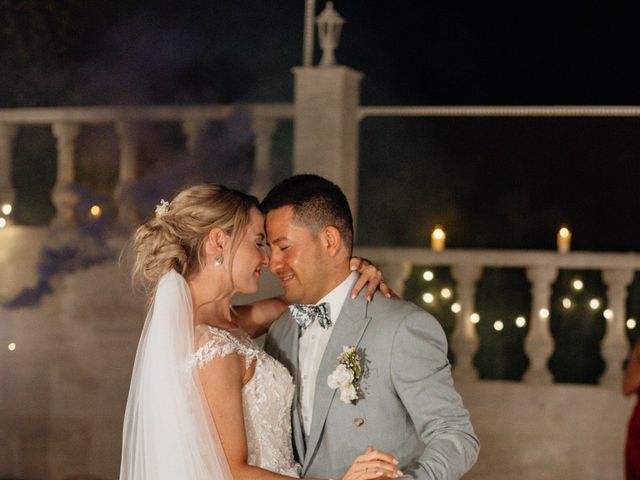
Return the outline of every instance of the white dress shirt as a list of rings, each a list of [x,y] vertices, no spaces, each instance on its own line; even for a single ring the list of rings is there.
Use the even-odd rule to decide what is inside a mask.
[[[305,329],[300,330],[298,353],[299,375],[299,402],[305,434],[309,435],[312,422],[316,379],[321,361],[333,329],[346,299],[359,276],[357,272],[352,272],[347,278],[318,302],[316,304],[329,303],[329,313],[332,324],[329,328],[322,328],[316,320]]]

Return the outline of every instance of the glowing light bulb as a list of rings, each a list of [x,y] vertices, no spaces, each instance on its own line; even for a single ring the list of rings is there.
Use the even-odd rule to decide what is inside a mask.
[[[470,316],[470,321],[475,324],[479,323],[480,319],[480,315],[479,314],[474,312]]]
[[[434,298],[433,294],[429,293],[425,293],[422,297],[423,301],[428,304],[429,304],[433,303],[434,299]]]
[[[456,302],[451,305],[451,311],[454,313],[459,313],[461,310],[461,305],[458,303]]]
[[[626,325],[628,329],[634,329],[637,325],[637,323],[635,319],[634,318],[630,318],[626,321]]]
[[[608,320],[612,320],[614,317],[614,312],[610,309],[605,309],[603,313],[604,318]]]
[[[539,313],[539,317],[542,319],[546,319],[549,318],[550,314],[549,310],[546,308],[541,308],[538,313]]]
[[[575,279],[572,283],[573,288],[577,291],[581,291],[584,287],[584,283],[579,279]]]
[[[1,217],[0,218],[0,229],[3,228],[5,228],[7,226],[7,222],[5,218]]]
[[[100,206],[98,205],[92,205],[90,209],[90,215],[94,218],[99,218],[102,214],[102,210]]]
[[[494,322],[493,327],[496,331],[502,331],[504,327],[504,323],[500,320],[498,320]]]
[[[518,328],[523,328],[525,325],[526,327],[526,319],[522,316],[520,316],[515,319],[515,323]]]
[[[562,306],[566,309],[570,309],[572,305],[572,302],[570,298],[566,297],[565,296],[562,300]]]
[[[429,281],[433,280],[434,276],[433,272],[428,270],[423,273],[423,278],[425,281]]]
[[[15,351],[16,347],[16,344],[12,342],[10,343],[9,343],[7,347],[9,351]]]
[[[11,214],[13,208],[11,204],[7,203],[6,203],[2,205],[1,210],[3,214],[7,216]]]
[[[451,298],[452,294],[452,291],[448,288],[443,288],[440,293],[443,298],[447,299]]]
[[[597,310],[600,306],[600,301],[596,298],[592,298],[589,302],[589,307],[593,310]]]

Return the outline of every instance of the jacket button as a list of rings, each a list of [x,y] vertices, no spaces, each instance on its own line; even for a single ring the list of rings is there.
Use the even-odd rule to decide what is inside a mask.
[[[356,425],[354,426],[359,427],[364,424],[364,419],[359,417],[358,417],[353,420],[353,425]]]

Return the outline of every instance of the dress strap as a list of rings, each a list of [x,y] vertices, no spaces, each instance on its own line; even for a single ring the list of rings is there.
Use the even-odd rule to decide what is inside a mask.
[[[250,337],[240,330],[236,331],[240,334],[236,335],[227,330],[216,328],[208,325],[198,327],[201,331],[196,333],[198,348],[192,356],[191,366],[196,365],[200,368],[202,368],[211,361],[216,358],[221,358],[234,353],[245,357],[247,370],[257,358],[259,350]]]

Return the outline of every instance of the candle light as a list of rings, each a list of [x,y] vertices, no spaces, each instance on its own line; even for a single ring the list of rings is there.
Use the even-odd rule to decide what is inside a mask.
[[[569,252],[570,250],[572,234],[568,227],[564,225],[558,230],[557,237],[557,248],[559,253],[565,254]]]
[[[441,226],[437,225],[434,229],[431,234],[431,248],[435,251],[439,252],[444,250],[445,246],[446,234]]]

